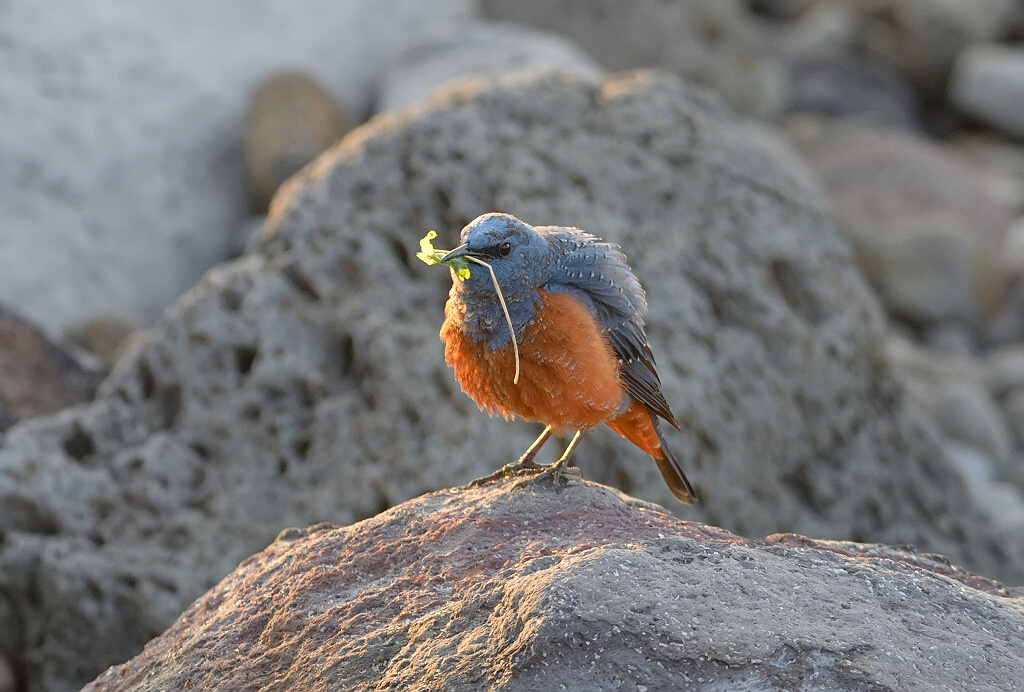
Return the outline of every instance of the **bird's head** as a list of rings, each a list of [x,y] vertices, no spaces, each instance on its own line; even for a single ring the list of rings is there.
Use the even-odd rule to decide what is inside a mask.
[[[479,217],[467,225],[461,232],[461,245],[445,255],[442,262],[459,257],[472,258],[485,262],[491,266],[506,299],[511,301],[528,299],[547,281],[552,259],[547,238],[531,226],[508,214],[488,213]],[[485,267],[470,261],[470,278],[463,281],[460,290],[471,295],[496,297],[490,274]]]

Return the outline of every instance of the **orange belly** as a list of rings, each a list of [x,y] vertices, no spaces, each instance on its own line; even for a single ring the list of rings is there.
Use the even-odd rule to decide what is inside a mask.
[[[464,334],[459,327],[461,305],[449,300],[445,309],[447,316],[439,334],[445,345],[445,358],[464,392],[491,415],[498,413],[508,418],[517,416],[549,425],[559,434],[592,427],[612,417],[623,402],[624,391],[619,381],[617,358],[593,315],[570,294],[540,292],[541,301],[532,323],[526,327],[519,341],[520,361],[519,383],[514,385],[515,359],[511,343],[500,349],[488,349],[484,342],[475,342]]]

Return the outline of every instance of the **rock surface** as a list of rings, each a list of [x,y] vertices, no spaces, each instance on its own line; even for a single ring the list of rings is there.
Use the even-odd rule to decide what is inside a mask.
[[[64,330],[64,338],[70,344],[81,349],[99,361],[105,372],[109,373],[121,358],[137,339],[143,338],[144,332],[138,324],[118,315],[106,313],[97,315],[71,325]]]
[[[788,113],[812,113],[824,118],[846,120],[881,127],[913,130],[919,127],[917,95],[900,75],[890,68],[858,57],[839,55],[813,55],[791,59],[787,62],[788,74],[788,95],[784,109]]]
[[[5,115],[0,135],[0,298],[54,334],[72,321],[110,310],[147,325],[210,266],[224,258],[229,226],[247,212],[241,147],[247,100],[257,81],[268,72],[285,67],[302,68],[320,80],[360,117],[367,111],[375,84],[396,56],[453,22],[473,15],[472,0],[217,0],[184,13],[178,5],[151,0],[53,0],[44,9],[34,0],[10,0],[0,3],[0,111]]]
[[[995,127],[1018,137],[1024,137],[1024,49],[992,45],[977,45],[966,50],[958,57],[949,88],[951,100],[964,111]]]
[[[488,17],[519,22],[564,34],[577,43],[606,67],[613,70],[650,67],[659,67],[711,88],[723,95],[734,108],[746,113],[769,114],[779,106],[772,88],[777,66],[757,49],[755,38],[748,23],[748,13],[741,0],[689,0],[685,2],[664,2],[660,0],[635,0],[627,4],[614,0],[481,0],[481,8]]]
[[[1024,657],[1018,644],[1024,627],[1024,602],[996,582],[965,572],[940,557],[887,546],[813,540],[790,534],[754,541],[629,503],[630,499],[593,484],[512,488],[512,481],[501,487],[437,492],[345,529],[325,525],[285,531],[268,549],[248,560],[190,608],[135,660],[105,672],[82,692],[122,692],[157,689],[250,690],[372,690],[387,689],[614,690],[1013,690],[1024,677]]]
[[[91,399],[95,393],[99,377],[85,369],[63,348],[49,339],[37,326],[10,310],[0,306],[0,432],[19,420],[50,414]]]
[[[324,86],[306,74],[295,70],[285,70],[270,75],[261,81],[254,92],[245,141],[245,162],[251,197],[258,213],[266,212],[270,199],[279,186],[289,177],[314,159],[338,140],[353,127],[349,117]]]
[[[997,578],[1024,582],[1022,534],[1004,533],[984,513],[939,450],[931,430],[888,370],[881,312],[793,153],[765,132],[733,117],[718,102],[666,75],[617,74],[598,86],[568,78],[513,79],[452,90],[423,108],[375,118],[286,183],[249,255],[211,271],[156,323],[149,344],[122,361],[90,406],[12,427],[0,447],[0,616],[9,611],[22,636],[5,653],[25,673],[28,692],[74,690],[108,665],[128,658],[246,556],[264,547],[283,526],[359,520],[425,491],[468,481],[518,456],[537,433],[531,425],[487,419],[460,391],[444,362],[438,332],[450,276],[413,258],[418,238],[433,227],[449,245],[463,224],[485,211],[504,210],[529,222],[575,225],[622,244],[649,294],[649,334],[666,392],[685,432],[669,436],[705,504],[689,514],[752,536],[785,530],[826,537],[916,544]],[[587,475],[650,500],[672,502],[653,462],[608,430],[588,434],[578,450]]]
[[[9,665],[4,658],[0,655],[0,692],[17,692],[17,686],[14,674]]]
[[[801,0],[800,4],[806,7],[840,3],[854,10],[859,18],[860,34],[858,47],[868,54],[892,65],[916,81],[918,85],[937,94],[942,93],[947,76],[958,55],[971,44],[997,40],[1010,33],[1016,9],[1014,0],[971,0],[967,2],[924,0]]]
[[[995,312],[1006,289],[1007,278],[999,255],[1011,220],[1006,209],[971,178],[971,171],[926,140],[901,132],[855,126],[825,128],[816,142],[805,143],[804,150],[824,184],[837,224],[856,252],[859,265],[891,313],[916,325],[927,325],[941,320],[977,326]]]
[[[440,87],[468,77],[530,71],[562,71],[597,83],[606,71],[581,49],[566,38],[513,23],[476,21],[462,25],[449,36],[412,50],[403,56],[395,67],[383,80],[378,101],[379,110],[393,110],[423,99]]]
[[[996,464],[1004,478],[1011,463],[1012,441],[1005,419],[991,396],[980,387],[959,383],[950,383],[944,387],[934,407],[934,414],[937,423],[949,437],[963,444],[972,446],[985,453]]]

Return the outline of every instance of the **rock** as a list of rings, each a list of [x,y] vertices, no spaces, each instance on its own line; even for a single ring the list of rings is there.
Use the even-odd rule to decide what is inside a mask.
[[[954,441],[951,441],[943,445],[943,452],[949,460],[959,472],[965,481],[972,489],[994,482],[997,477],[996,465],[990,456],[980,449]]]
[[[266,212],[272,195],[284,181],[319,155],[352,128],[349,117],[324,86],[306,74],[292,69],[271,74],[260,82],[254,91],[245,139],[245,163],[250,194],[258,213]]]
[[[977,485],[972,489],[977,496],[979,506],[983,507],[994,523],[1007,532],[1018,532],[1024,529],[1024,497],[1019,486],[1005,482],[994,482]]]
[[[967,132],[955,136],[943,143],[946,151],[970,166],[972,176],[990,195],[998,200],[1015,216],[1024,215],[1024,146],[988,132]],[[1011,265],[1011,269],[1018,273],[1024,271],[1017,265]]]
[[[976,337],[969,327],[963,324],[953,323],[936,323],[920,331],[920,341],[930,349],[963,357],[972,357],[977,351]]]
[[[438,487],[465,483],[518,456],[538,432],[535,426],[487,418],[459,391],[437,337],[450,276],[415,260],[416,241],[433,227],[449,245],[463,224],[485,211],[504,210],[530,222],[581,226],[624,247],[649,296],[648,332],[666,393],[684,430],[666,432],[705,504],[682,512],[754,537],[782,531],[918,545],[997,578],[1024,581],[1024,538],[997,529],[940,451],[937,432],[892,374],[884,350],[885,319],[797,157],[777,137],[731,113],[706,93],[665,75],[626,72],[595,86],[567,75],[479,81],[436,95],[428,105],[371,119],[285,184],[249,254],[213,269],[158,320],[146,345],[120,362],[91,405],[14,426],[0,442],[0,588],[27,634],[13,658],[27,691],[76,689],[106,665],[125,660],[249,554],[264,547],[281,528],[327,520],[347,524]],[[604,429],[586,435],[577,454],[588,478],[611,482],[646,500],[673,502],[653,463],[629,443]]]
[[[134,322],[118,315],[110,314],[100,314],[66,327],[63,336],[67,342],[82,349],[99,360],[106,372],[113,370],[116,364],[143,330]]]
[[[920,128],[917,97],[912,88],[899,74],[887,67],[861,58],[841,55],[812,55],[793,58],[787,63],[789,93],[784,110],[788,113],[812,113],[828,119],[851,120],[866,125],[899,129],[916,130]]]
[[[1016,442],[1017,448],[1024,448],[1024,388],[1017,388],[1009,392],[1002,404],[1002,409],[1010,431]],[[1020,462],[1018,459],[1017,463],[1019,466]]]
[[[977,325],[995,313],[1005,292],[1007,277],[999,256],[1010,218],[1006,210],[970,179],[968,172],[927,141],[899,132],[851,126],[825,128],[817,144],[803,142],[804,150],[820,175],[839,228],[854,247],[860,267],[892,314],[922,327],[939,320]]]
[[[17,692],[17,682],[12,669],[2,656],[0,656],[0,692]]]
[[[468,77],[537,70],[568,72],[597,84],[606,71],[581,49],[568,40],[557,35],[507,22],[476,21],[462,26],[452,34],[431,44],[416,48],[405,55],[383,81],[379,98],[379,110],[394,110],[421,100],[440,87]]]
[[[949,85],[950,99],[963,111],[994,127],[1015,136],[1024,136],[1024,114],[1020,105],[1024,102],[1024,48],[993,45],[974,45],[961,53],[957,59]]]
[[[262,232],[266,219],[266,215],[262,214],[249,216],[243,219],[232,227],[230,235],[230,255],[235,258],[246,252],[246,249],[251,241]]]
[[[1002,303],[997,314],[985,327],[982,336],[983,343],[990,348],[997,348],[1017,345],[1024,337],[1024,282],[1018,278]]]
[[[359,117],[368,111],[374,87],[397,55],[475,13],[473,0],[384,0],[373,2],[314,0],[219,0],[182,13],[177,6],[128,0],[55,0],[41,13],[33,0],[0,2],[0,108],[5,122],[0,134],[0,300],[53,333],[99,312],[113,312],[149,326],[170,302],[225,256],[229,229],[248,212],[243,175],[243,136],[248,98],[260,77],[284,66],[300,69],[319,80]]]
[[[253,688],[252,680],[273,681],[272,688],[301,690],[442,689],[456,692],[495,687],[511,692],[531,690],[865,690],[1012,689],[1024,676],[1024,660],[1018,643],[1024,620],[1021,600],[997,582],[966,572],[940,557],[888,546],[814,540],[791,534],[753,540],[630,504],[630,499],[593,484],[513,490],[508,482],[499,488],[444,491],[414,500],[347,529],[325,525],[284,531],[267,550],[251,558],[198,601],[136,659],[106,671],[82,692],[122,692],[161,689],[243,690]]]
[[[753,13],[767,18],[776,20],[780,19],[789,20],[795,19],[814,5],[815,0],[747,0],[747,4]]]
[[[1009,465],[1013,448],[1009,431],[998,407],[983,388],[971,386],[961,382],[954,382],[945,387],[935,404],[934,413],[937,423],[949,437],[962,443],[973,446],[986,453],[1003,471]]]
[[[1007,232],[1003,250],[1003,262],[1010,274],[1017,277],[1024,276],[1024,217],[1019,217],[1012,223]]]
[[[49,414],[92,399],[98,384],[97,377],[83,368],[71,355],[50,340],[39,328],[11,310],[0,306],[0,432],[18,420]]]
[[[1024,346],[1017,345],[1003,348],[992,352],[986,355],[982,362],[985,380],[988,388],[992,395],[996,397],[1002,397],[1014,390],[1024,388]]]
[[[891,335],[885,340],[884,353],[894,375],[923,410],[933,411],[944,389],[951,384],[958,383],[968,387],[985,387],[987,383],[983,366],[975,359],[962,354],[939,352],[922,347],[907,337]]]
[[[957,56],[971,44],[1000,39],[1010,32],[1015,11],[1015,0],[973,0],[969,2],[936,2],[932,0],[843,0],[844,4],[854,9],[860,16],[861,35],[859,48],[870,56],[892,65],[913,79],[919,86],[936,94],[942,93],[946,78]],[[817,0],[814,5],[833,4],[836,0]]]
[[[724,96],[733,107],[743,112],[763,116],[775,113],[781,105],[775,88],[781,66],[758,49],[748,13],[741,0],[689,0],[685,2],[664,2],[660,0],[636,0],[625,4],[616,0],[481,0],[482,11],[488,18],[514,21],[563,34],[569,37],[607,68],[617,70],[645,67],[660,67],[715,90]]]
[[[817,4],[802,13],[798,20],[784,26],[783,36],[784,46],[787,51],[800,55],[826,55],[839,56],[848,55],[854,51],[858,42],[860,18],[856,12],[849,4],[839,1]]]

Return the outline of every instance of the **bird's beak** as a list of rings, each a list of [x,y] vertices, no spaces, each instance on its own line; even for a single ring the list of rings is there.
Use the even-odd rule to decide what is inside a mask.
[[[475,255],[469,248],[468,244],[463,244],[450,251],[441,257],[441,262],[446,262],[460,257],[475,256]]]

